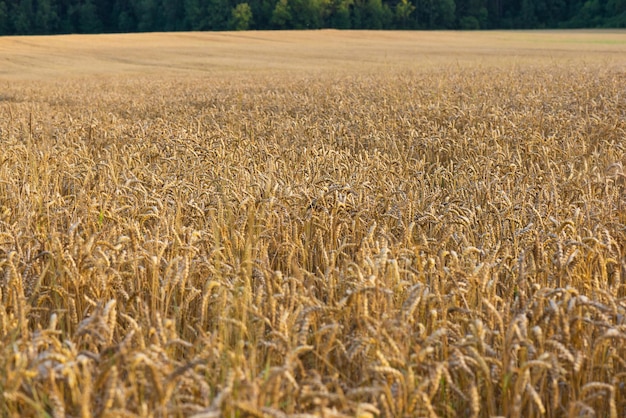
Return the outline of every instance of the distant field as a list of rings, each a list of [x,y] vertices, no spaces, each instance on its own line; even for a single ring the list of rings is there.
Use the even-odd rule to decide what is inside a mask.
[[[447,32],[397,32],[321,30],[321,31],[215,33],[174,33],[54,36],[50,37],[0,37],[0,77],[9,79],[22,78],[63,77],[77,75],[104,74],[186,74],[201,75],[230,74],[234,72],[271,72],[279,70],[312,71],[318,70],[377,71],[387,68],[419,69],[429,65],[455,65],[459,63],[480,63],[484,65],[513,65],[527,62],[559,64],[569,60],[626,65],[626,31],[585,31]]]
[[[625,416],[626,405],[626,31],[370,32],[324,30],[305,32],[192,33],[0,38],[0,416],[194,417],[534,417]]]

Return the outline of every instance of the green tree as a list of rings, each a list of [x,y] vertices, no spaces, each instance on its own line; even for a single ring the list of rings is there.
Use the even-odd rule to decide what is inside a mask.
[[[626,27],[626,0],[0,0],[0,34],[42,34],[79,32],[83,33],[153,31],[253,29],[300,29],[324,27],[366,29],[394,28],[407,29],[442,29],[459,28],[466,29],[588,27]]]
[[[78,8],[78,28],[81,33],[98,33],[102,31],[102,25],[98,17],[97,9],[93,0],[85,0]]]
[[[136,18],[137,22],[137,30],[140,32],[154,31],[160,29],[159,20],[159,8],[155,0],[132,0],[131,3],[133,14]]]
[[[355,2],[354,6],[353,23],[353,28],[372,29],[382,29],[388,27],[393,17],[393,13],[388,5],[382,3],[382,0],[360,0]]]
[[[460,27],[463,29],[474,29],[487,28],[489,25],[489,21],[488,0],[456,0],[456,12]],[[478,21],[478,27],[475,26]]]
[[[185,16],[184,7],[184,3],[180,1],[161,0],[161,5],[160,7],[163,18],[163,31],[175,31],[184,30],[184,20]]]
[[[536,22],[532,27],[552,27],[550,28],[558,27],[558,23],[561,21],[565,21],[568,19],[567,12],[567,2],[564,0],[535,0],[534,5],[534,13]]]
[[[288,28],[291,24],[292,19],[291,10],[288,0],[278,0],[274,9],[271,20],[271,24],[280,29]]]
[[[4,1],[0,1],[0,35],[6,35],[10,33],[9,22],[9,18],[8,7],[7,7],[5,2]]]
[[[251,25],[253,20],[253,16],[252,11],[248,3],[238,3],[232,10],[232,14],[231,27],[235,30],[241,31],[242,30],[247,30]]]
[[[519,17],[520,26],[523,28],[534,28],[537,23],[537,19],[535,15],[535,7],[534,0],[521,0],[521,7]]]
[[[233,9],[232,11],[228,0],[208,0],[207,9],[206,26],[208,30],[221,31],[230,29],[230,20],[232,17]]]
[[[416,7],[411,3],[407,0],[400,0],[397,4],[395,8],[395,20],[398,28],[405,29],[409,28],[410,16],[415,11]]]
[[[455,0],[418,0],[416,13],[417,27],[427,29],[447,29],[454,28],[456,17],[456,5]]]
[[[34,19],[34,33],[44,34],[55,33],[57,30],[58,20],[58,16],[56,12],[56,5],[50,0],[39,0],[37,6]]]
[[[352,0],[332,0],[328,5],[328,10],[327,25],[330,27],[340,29],[350,29],[351,25],[351,19],[350,8],[353,4]]]
[[[205,2],[201,0],[184,0],[184,8],[186,25],[184,26],[188,29],[195,31],[204,30],[207,28],[206,15],[206,10],[207,10]]]
[[[27,34],[32,33],[33,28],[32,23],[34,15],[32,0],[20,0],[14,4],[12,9],[10,12],[10,20],[13,26],[13,33],[18,34]]]
[[[449,29],[454,27],[455,18],[456,6],[455,0],[441,0],[437,2],[437,12],[436,23],[438,27],[443,28]]]
[[[271,22],[272,17],[275,7],[277,0],[248,0],[248,4],[250,5],[254,19],[251,28],[260,29],[269,29],[274,26]]]
[[[476,17],[472,16],[465,16],[460,19],[460,28],[464,30],[476,30],[480,29],[480,23]]]
[[[606,7],[607,18],[605,22],[605,26],[614,27],[618,27],[622,28],[626,27],[626,0],[608,0],[605,9]]]
[[[133,15],[127,11],[122,11],[119,15],[117,21],[117,26],[119,31],[124,32],[136,32],[136,22]]]
[[[322,27],[323,21],[323,15],[327,4],[322,0],[289,0],[289,4],[291,12],[291,27],[297,29],[314,29]]]
[[[574,27],[597,27],[602,25],[603,21],[604,10],[603,3],[599,0],[586,0],[574,17],[570,22]]]
[[[609,16],[613,15],[619,15],[625,13],[626,13],[626,0],[608,0],[605,7],[607,12]]]
[[[489,25],[491,28],[495,28],[499,27],[501,19],[502,19],[504,11],[504,4],[503,0],[489,0],[487,4],[487,10],[489,18]]]

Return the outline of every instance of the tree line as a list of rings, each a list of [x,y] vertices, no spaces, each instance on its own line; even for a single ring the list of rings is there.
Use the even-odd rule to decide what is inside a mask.
[[[0,0],[0,35],[174,31],[197,31],[337,28],[342,29],[512,29],[626,27],[626,0]]]

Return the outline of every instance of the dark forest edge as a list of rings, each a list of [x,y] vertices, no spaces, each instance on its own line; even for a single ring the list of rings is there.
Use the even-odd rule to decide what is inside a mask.
[[[163,31],[197,31],[337,28],[337,29],[534,29],[559,28],[626,28],[626,0],[362,0],[88,0],[0,0],[0,35],[142,32]]]

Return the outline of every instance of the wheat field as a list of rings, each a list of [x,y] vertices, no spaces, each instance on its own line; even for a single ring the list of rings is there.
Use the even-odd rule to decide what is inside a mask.
[[[455,417],[620,417],[626,409],[626,32],[325,32],[194,33],[0,38],[0,416],[13,417]]]

